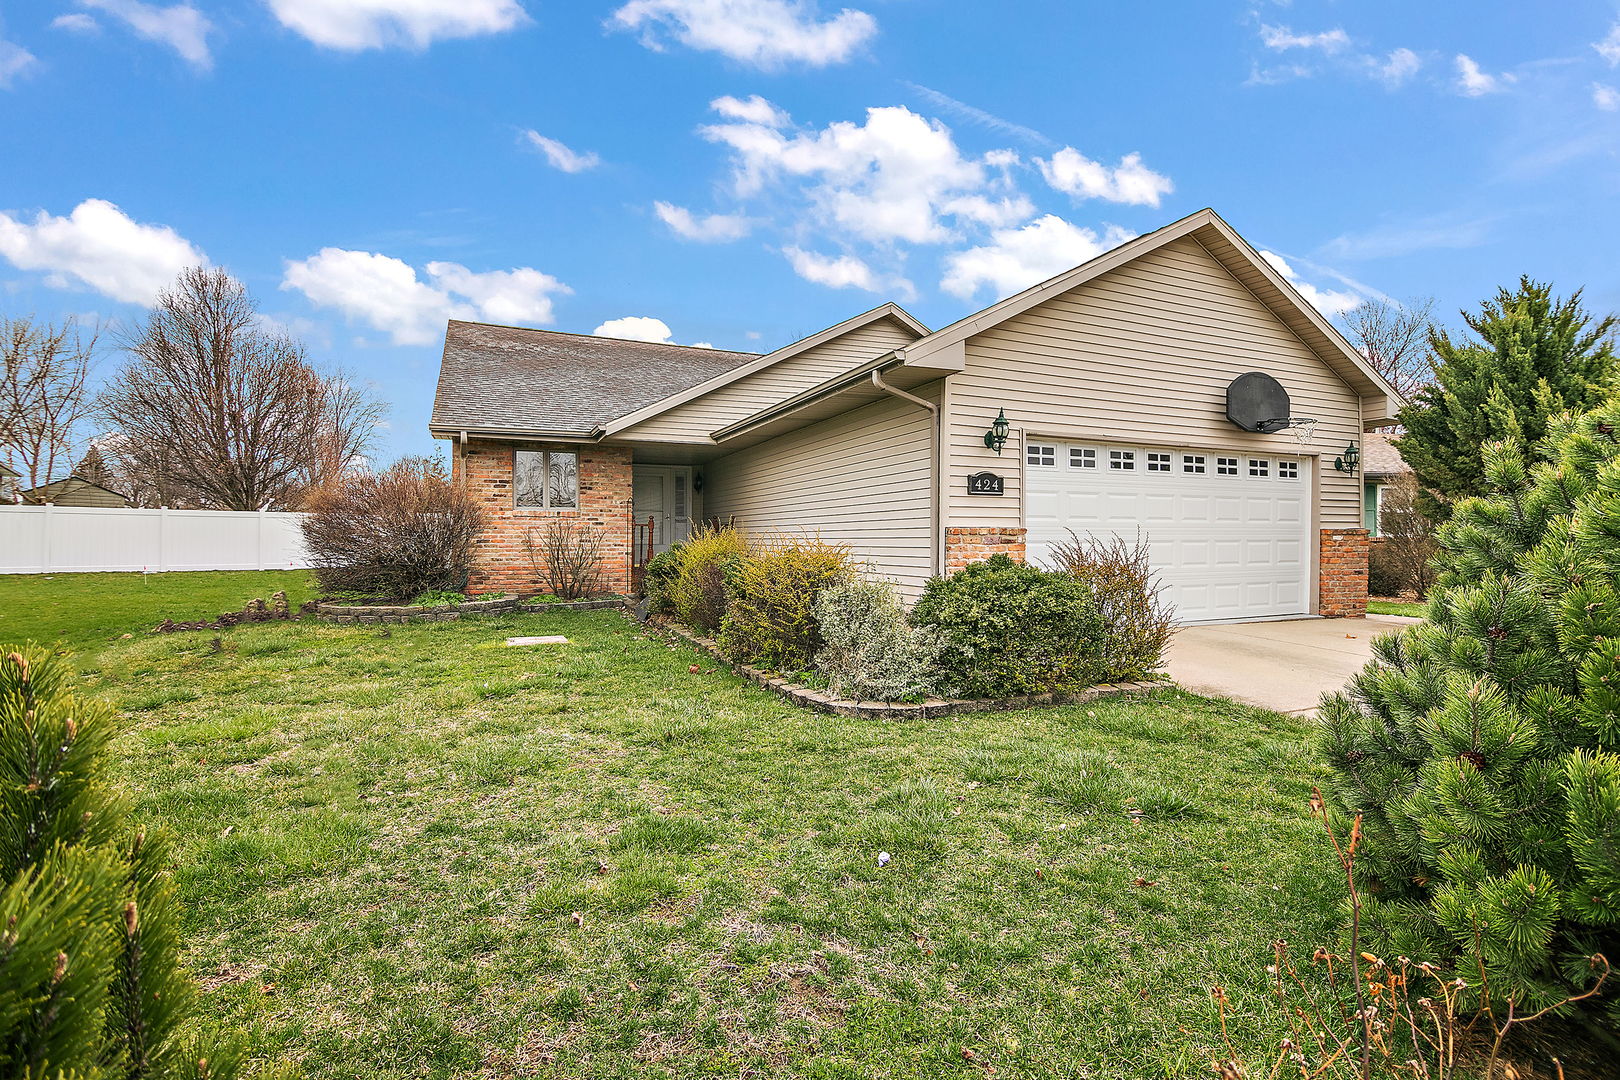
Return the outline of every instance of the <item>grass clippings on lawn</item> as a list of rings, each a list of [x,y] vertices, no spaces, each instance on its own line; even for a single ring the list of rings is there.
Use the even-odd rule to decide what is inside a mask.
[[[520,615],[375,630],[309,623],[236,627],[215,655],[205,635],[144,638],[108,648],[84,688],[110,698],[129,718],[115,755],[142,819],[174,830],[190,965],[206,986],[209,1017],[250,1027],[267,1054],[298,1059],[308,1078],[759,1075],[911,1077],[952,1075],[1146,1077],[1205,1076],[1222,1042],[1208,988],[1225,987],[1235,1043],[1255,1060],[1272,1054],[1283,1028],[1261,1021],[1272,939],[1328,944],[1340,889],[1307,806],[1312,776],[1307,721],[1166,690],[1149,697],[910,723],[857,720],[794,709],[722,670],[688,671],[695,656],[612,612]],[[506,649],[505,637],[566,634],[572,643],[540,650]]]

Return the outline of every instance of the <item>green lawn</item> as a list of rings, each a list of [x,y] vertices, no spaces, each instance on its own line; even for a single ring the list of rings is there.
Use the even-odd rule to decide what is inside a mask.
[[[1426,603],[1419,603],[1397,602],[1369,600],[1367,609],[1370,614],[1394,615],[1421,618],[1426,616]]]
[[[177,622],[213,619],[226,610],[237,611],[254,598],[268,599],[274,591],[285,590],[293,608],[316,595],[309,571],[217,571],[140,574],[124,573],[26,574],[0,576],[0,641],[36,641],[81,654],[82,663],[121,634],[147,631],[167,617]]]
[[[1340,888],[1306,804],[1313,778],[1307,721],[1166,690],[1150,698],[911,723],[854,720],[794,710],[685,648],[652,639],[616,612],[536,614],[377,630],[316,624],[237,627],[214,655],[208,634],[141,637],[108,646],[86,675],[86,691],[111,698],[129,719],[115,759],[143,819],[174,830],[189,952],[212,1017],[250,1027],[267,1052],[299,1060],[308,1078],[455,1076],[961,1076],[1205,1077],[1222,1042],[1208,987],[1226,987],[1234,1042],[1268,1063],[1282,1029],[1265,1006],[1265,968],[1277,937],[1304,951],[1329,941]],[[506,635],[566,633],[568,646],[504,649]]]

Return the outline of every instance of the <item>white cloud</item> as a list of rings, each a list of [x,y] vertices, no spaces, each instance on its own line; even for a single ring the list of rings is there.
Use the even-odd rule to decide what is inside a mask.
[[[743,120],[701,128],[704,138],[732,147],[736,193],[747,198],[786,176],[809,179],[803,190],[821,221],[867,241],[943,242],[953,233],[940,216],[994,225],[1032,212],[1026,199],[1011,190],[1009,179],[988,174],[985,161],[962,157],[948,128],[899,107],[868,108],[865,125],[839,121],[820,131],[789,133],[780,130],[774,109],[768,122]],[[748,105],[761,118],[768,102]],[[736,112],[732,103],[715,107]]]
[[[1617,21],[1611,28],[1607,37],[1599,42],[1593,43],[1593,47],[1610,66],[1620,65],[1620,21]]]
[[[1355,292],[1344,292],[1320,289],[1300,279],[1292,267],[1282,257],[1262,249],[1259,254],[1275,269],[1313,306],[1326,315],[1335,316],[1358,306],[1363,302],[1363,298]]]
[[[37,63],[36,59],[28,50],[0,38],[0,89],[9,88],[18,77],[26,75]]]
[[[561,142],[541,135],[537,132],[531,129],[524,132],[525,138],[535,147],[542,151],[552,166],[566,173],[577,173],[596,167],[601,161],[595,152],[577,153]]]
[[[1396,49],[1389,54],[1388,61],[1383,63],[1373,60],[1371,62],[1378,76],[1391,89],[1400,87],[1406,80],[1420,69],[1423,61],[1416,53],[1409,49],[1403,47]]]
[[[136,0],[79,0],[81,5],[102,11],[123,21],[141,38],[168,46],[199,70],[208,70],[213,66],[206,38],[213,26],[208,18],[187,2],[163,8]]]
[[[651,317],[630,316],[606,321],[592,331],[593,336],[657,343],[671,343],[672,330],[662,320]]]
[[[1049,185],[1055,189],[1080,198],[1101,198],[1112,202],[1159,207],[1161,196],[1174,191],[1174,184],[1169,178],[1156,173],[1142,165],[1139,152],[1124,156],[1117,167],[1111,169],[1101,163],[1092,161],[1069,146],[1053,155],[1050,162],[1037,158],[1036,163]]]
[[[0,212],[0,254],[20,269],[45,271],[47,285],[65,290],[85,286],[116,300],[147,305],[187,267],[209,264],[208,257],[169,227],[136,223],[111,202],[92,198],[81,203],[66,217],[54,217],[41,210],[30,225]]]
[[[1320,48],[1329,55],[1349,46],[1350,40],[1344,30],[1339,28],[1316,34],[1297,34],[1285,26],[1262,25],[1260,33],[1263,43],[1269,48],[1280,51],[1295,48]]]
[[[394,46],[423,49],[437,39],[464,38],[507,31],[527,22],[529,17],[517,0],[266,0],[279,22],[317,45],[345,51],[353,51]]]
[[[710,102],[710,108],[729,119],[776,128],[786,126],[790,121],[790,115],[756,93],[745,101],[729,96],[723,96]]]
[[[81,33],[94,33],[100,31],[100,25],[92,16],[82,13],[71,13],[59,16],[49,24],[52,28]]]
[[[998,300],[1079,265],[1129,239],[1135,234],[1111,225],[1100,238],[1093,230],[1076,226],[1054,215],[1047,215],[1021,228],[998,230],[992,234],[991,243],[952,254],[945,260],[946,272],[941,282],[942,290],[969,301],[985,284],[992,287]]]
[[[429,344],[437,340],[447,319],[478,320],[517,325],[544,325],[554,320],[551,293],[569,294],[572,290],[551,276],[529,268],[477,273],[455,263],[433,262],[425,267],[427,281],[419,280],[414,269],[401,260],[380,254],[326,247],[306,260],[287,262],[281,289],[301,291],[317,307],[332,307],[390,334],[395,344]]]
[[[655,50],[662,50],[661,31],[692,48],[717,53],[764,70],[791,62],[818,67],[845,61],[878,31],[875,19],[865,12],[846,8],[830,20],[819,21],[814,6],[803,0],[634,0],[615,11],[608,25],[641,33],[642,44]]]
[[[1594,83],[1592,87],[1594,104],[1601,110],[1613,112],[1620,109],[1620,92],[1613,87],[1602,83]]]
[[[870,268],[862,260],[846,254],[835,258],[804,250],[796,246],[790,246],[783,249],[797,274],[807,280],[833,288],[855,287],[870,292],[879,292],[879,286]]]
[[[1458,54],[1454,60],[1458,76],[1457,84],[1460,92],[1466,96],[1476,97],[1502,90],[1502,81],[1513,81],[1511,76],[1493,76],[1481,70],[1477,62],[1464,54]]]
[[[748,235],[752,227],[752,221],[745,215],[710,214],[702,218],[696,217],[689,209],[658,201],[653,205],[658,217],[677,235],[685,239],[706,243],[720,243],[733,241]]]

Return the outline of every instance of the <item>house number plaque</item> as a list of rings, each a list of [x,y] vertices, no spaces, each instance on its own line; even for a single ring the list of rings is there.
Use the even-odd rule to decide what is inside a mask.
[[[972,473],[968,478],[969,494],[1000,496],[1004,495],[1004,477],[988,472]]]

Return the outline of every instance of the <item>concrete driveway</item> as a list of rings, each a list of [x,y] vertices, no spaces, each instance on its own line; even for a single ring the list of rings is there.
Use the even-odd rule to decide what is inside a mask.
[[[1321,693],[1338,689],[1370,659],[1373,638],[1420,620],[1394,616],[1370,615],[1363,619],[1328,619],[1314,618],[1184,627],[1174,637],[1168,655],[1168,673],[1183,689],[1203,695],[1223,697],[1285,713],[1314,714]]]

